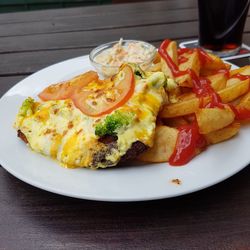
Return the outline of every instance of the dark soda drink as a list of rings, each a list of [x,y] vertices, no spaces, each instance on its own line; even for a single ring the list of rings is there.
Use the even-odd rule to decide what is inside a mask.
[[[246,19],[248,12],[250,0],[198,0],[199,12],[199,45],[204,48],[208,50],[212,51],[220,55],[231,55],[236,53],[240,47],[242,43],[242,36]]]

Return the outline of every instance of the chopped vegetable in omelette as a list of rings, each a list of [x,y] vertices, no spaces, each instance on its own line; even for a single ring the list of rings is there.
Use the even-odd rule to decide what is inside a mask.
[[[158,112],[165,100],[165,95],[164,86],[166,79],[163,72],[144,72],[139,68],[132,64],[122,65],[119,73],[114,77],[104,80],[100,80],[95,72],[91,71],[66,82],[50,86],[40,93],[39,97],[44,101],[38,102],[29,97],[23,103],[20,109],[15,122],[15,127],[18,132],[19,137],[25,140],[31,149],[42,154],[50,156],[56,159],[65,166],[71,168],[79,167],[98,168],[104,168],[117,165],[121,161],[135,157],[149,147],[152,148],[156,124],[156,119]]]

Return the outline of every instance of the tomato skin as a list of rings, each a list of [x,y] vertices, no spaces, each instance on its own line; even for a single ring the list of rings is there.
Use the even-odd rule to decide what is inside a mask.
[[[51,85],[46,88],[38,95],[40,99],[44,101],[55,100],[64,100],[70,98],[78,88],[80,88],[93,81],[98,81],[98,76],[96,72],[92,71],[89,71],[85,73],[76,77],[71,80]]]
[[[68,82],[64,82],[60,83],[51,85],[46,88],[38,95],[40,99],[44,101],[55,100],[62,100],[66,99],[73,93],[73,89]]]
[[[119,73],[109,81],[105,81],[105,80],[100,83],[103,88],[99,91],[95,91],[92,89],[88,90],[88,85],[84,86],[75,92],[72,98],[75,105],[80,110],[85,114],[89,116],[96,117],[111,113],[112,111],[125,104],[130,98],[133,95],[135,87],[134,74],[132,69],[129,65],[125,65],[121,67],[121,68]],[[116,97],[112,100],[109,100],[107,92],[110,91]],[[118,80],[118,74],[122,74],[123,78]],[[94,93],[95,97],[91,99],[91,97]],[[108,86],[111,84],[113,86]]]

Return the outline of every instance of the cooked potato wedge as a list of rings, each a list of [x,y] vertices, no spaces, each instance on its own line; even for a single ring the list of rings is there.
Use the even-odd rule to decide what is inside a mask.
[[[208,144],[214,144],[227,140],[236,135],[239,131],[240,127],[240,123],[234,122],[226,127],[209,133],[204,135],[206,140],[207,140]]]
[[[175,64],[178,65],[178,60],[177,47],[177,43],[175,41],[171,41],[168,46],[167,48],[167,52]]]
[[[216,74],[206,77],[210,80],[212,88],[216,91],[217,91],[221,90],[225,88],[227,83],[227,76],[223,73],[220,73]]]
[[[168,46],[167,48],[167,52],[175,64],[178,65],[178,58],[177,49],[177,45],[175,41],[171,41]],[[161,58],[161,70],[166,76],[171,78],[174,79],[174,77],[171,70],[170,69],[164,59]]]
[[[137,159],[142,161],[149,162],[153,162],[157,163],[162,162],[167,162],[174,151],[178,135],[178,130],[174,128],[171,128],[167,126],[157,126],[156,128],[154,144],[152,148],[149,149],[138,157]]]
[[[250,65],[249,65],[236,69],[230,71],[230,77],[237,74],[246,75],[250,75]]]
[[[163,118],[167,118],[181,116],[187,115],[195,112],[199,107],[199,99],[195,97],[195,98],[190,99],[178,102],[173,104],[167,105],[165,105],[159,115]],[[219,96],[220,96],[223,103],[228,103],[247,93],[249,89],[249,79],[246,80],[237,82],[237,83],[233,85],[218,91]]]
[[[205,76],[211,75],[212,74],[216,71],[222,69],[227,69],[228,67],[219,57],[209,53],[208,54],[211,59],[211,61],[207,61],[205,64],[201,65],[200,74],[200,75]]]
[[[188,59],[186,62],[182,63],[179,65],[179,69],[182,71],[186,71],[187,69],[191,69],[197,74],[195,75],[199,75],[200,69],[200,63],[199,56],[197,51],[195,51],[191,54],[189,54],[187,53],[182,55]],[[191,88],[193,85],[192,80],[189,74],[187,74],[176,78],[176,80],[179,84],[179,85],[183,87],[187,87]]]
[[[230,107],[226,106],[224,109],[220,108],[206,108],[198,109],[195,113],[197,121],[199,128],[199,132],[202,134],[207,134],[209,133],[225,127],[232,123],[234,121],[235,115],[233,111],[232,111]]]

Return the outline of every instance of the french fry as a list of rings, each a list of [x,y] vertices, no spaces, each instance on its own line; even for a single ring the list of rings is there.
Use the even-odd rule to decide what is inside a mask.
[[[149,149],[145,152],[143,154],[139,155],[137,159],[142,161],[149,162],[157,162],[155,163],[162,162],[167,162],[174,151],[178,135],[178,130],[174,128],[172,128],[165,126],[157,126],[156,128],[154,144],[152,148]]]
[[[212,88],[216,91],[217,91],[221,90],[225,88],[227,83],[227,78],[225,74],[223,73],[219,73],[206,77],[210,80]],[[195,98],[195,94],[192,92],[188,92],[183,94],[178,97],[179,100],[182,101],[190,99]]]
[[[239,105],[238,103],[237,108],[243,108],[249,110],[250,110],[250,92],[247,93],[247,94],[243,96],[239,102]]]
[[[220,73],[216,74],[206,77],[210,80],[212,88],[216,91],[218,91],[224,89],[226,87],[227,79],[226,75],[223,73]]]
[[[195,75],[199,75],[200,69],[200,63],[199,56],[197,51],[195,51],[191,54],[184,54],[182,55],[188,59],[186,62],[180,64],[179,67],[180,71],[185,71],[188,69],[194,70],[193,71],[197,74]],[[192,80],[189,74],[185,74],[185,75],[177,77],[176,80],[179,84],[179,85],[183,87],[187,87],[191,88],[193,85]]]
[[[192,99],[196,97],[195,94],[196,93],[191,92],[186,93],[182,94],[177,98],[181,101],[183,101]]]
[[[160,117],[164,118],[168,118],[182,116],[190,114],[195,112],[199,107],[199,100],[198,98],[194,98],[192,99],[191,99],[183,101],[168,105],[165,105],[159,115]]]
[[[218,92],[221,98],[223,103],[228,103],[234,100],[248,92],[249,88],[249,79],[247,79],[243,81],[239,81],[232,85]]]
[[[195,112],[197,121],[199,128],[199,132],[202,134],[207,134],[209,133],[225,127],[232,123],[234,121],[235,115],[233,111],[232,111],[230,107],[226,106],[224,109],[218,108],[205,108],[199,109]]]
[[[249,65],[236,69],[230,71],[230,77],[237,74],[246,75],[250,75],[250,65]]]
[[[214,72],[221,69],[227,69],[228,67],[220,58],[212,54],[208,53],[208,54],[211,59],[211,61],[207,61],[204,65],[201,65],[200,75],[205,76],[211,75]]]
[[[226,83],[226,87],[229,87],[240,82],[241,80],[237,78],[232,78],[228,79]]]
[[[171,41],[168,46],[167,48],[167,52],[168,54],[176,65],[178,65],[178,60],[177,47],[177,43],[175,41]]]
[[[206,140],[208,144],[214,144],[227,140],[236,135],[239,131],[240,127],[240,123],[234,122],[232,124],[228,125],[229,126],[223,128],[209,133],[204,135]]]
[[[187,115],[195,112],[199,107],[199,99],[195,97],[195,98],[190,99],[178,102],[178,103],[171,104],[169,105],[165,105],[160,113],[160,117],[165,118],[167,118],[181,116]],[[249,79],[246,80],[237,82],[237,83],[233,85],[218,91],[218,93],[223,103],[228,103],[247,93],[249,89]]]
[[[177,49],[177,45],[175,41],[171,41],[168,46],[167,48],[167,52],[175,64],[178,65],[178,58]],[[171,70],[168,66],[164,59],[161,58],[161,70],[166,76],[171,78],[174,79],[174,77]]]

